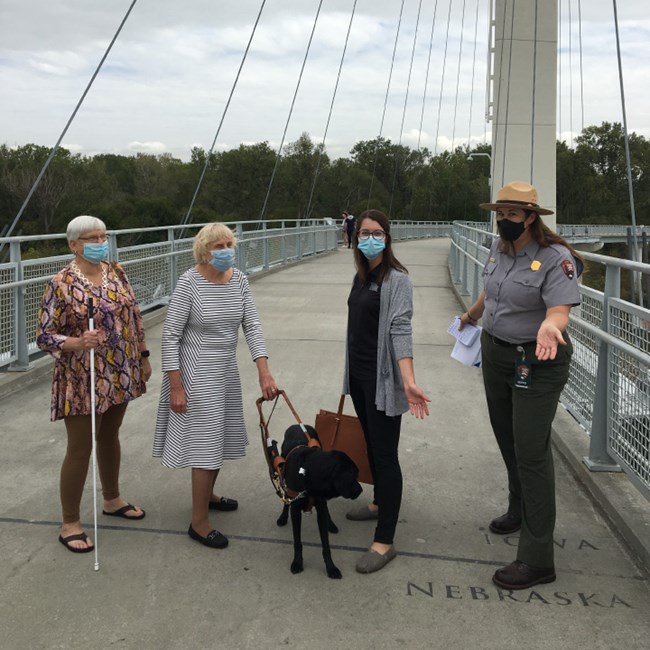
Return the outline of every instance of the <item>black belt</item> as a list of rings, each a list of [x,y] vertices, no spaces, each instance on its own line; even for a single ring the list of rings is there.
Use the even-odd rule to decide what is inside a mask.
[[[486,334],[494,344],[499,346],[508,347],[516,347],[520,346],[523,347],[527,346],[536,345],[536,341],[529,341],[518,343],[514,343],[503,340],[496,337],[488,333]]]

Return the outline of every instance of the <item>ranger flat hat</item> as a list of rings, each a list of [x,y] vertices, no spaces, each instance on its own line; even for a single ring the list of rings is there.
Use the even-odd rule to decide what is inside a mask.
[[[488,203],[480,204],[481,208],[495,211],[504,208],[532,209],[540,215],[548,215],[553,214],[553,211],[539,206],[538,201],[538,193],[534,186],[524,182],[515,181],[506,185],[498,191],[495,203]]]

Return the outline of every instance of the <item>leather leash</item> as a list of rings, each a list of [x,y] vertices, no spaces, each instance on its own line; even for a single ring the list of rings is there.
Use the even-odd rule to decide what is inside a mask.
[[[286,486],[284,475],[286,460],[279,452],[277,441],[271,439],[269,432],[269,424],[281,395],[307,439],[306,447],[321,447],[317,439],[311,436],[291,403],[284,390],[279,390],[273,401],[273,407],[267,420],[265,419],[262,405],[266,401],[264,397],[260,397],[255,401],[259,413],[262,442],[264,449],[264,454],[267,464],[270,478],[276,493],[284,504],[288,505],[307,495],[303,492],[297,493]]]

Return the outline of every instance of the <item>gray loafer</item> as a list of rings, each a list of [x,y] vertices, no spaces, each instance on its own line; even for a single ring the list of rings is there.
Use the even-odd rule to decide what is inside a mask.
[[[349,511],[346,515],[347,519],[355,521],[376,520],[378,519],[378,510],[371,511],[367,506],[363,506]]]
[[[396,557],[397,553],[393,545],[385,554],[383,554],[371,549],[361,556],[356,565],[356,571],[365,574],[372,573],[380,570],[394,558]]]

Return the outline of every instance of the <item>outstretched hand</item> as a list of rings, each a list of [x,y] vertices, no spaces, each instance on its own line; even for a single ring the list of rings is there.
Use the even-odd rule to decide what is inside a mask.
[[[567,345],[563,337],[561,330],[546,319],[542,324],[537,334],[536,357],[540,360],[552,360],[556,357],[558,345]]]
[[[429,412],[427,403],[432,401],[415,383],[411,385],[405,386],[405,391],[409,404],[411,414],[419,419],[423,419],[424,417],[429,415]]]

